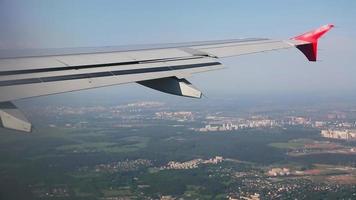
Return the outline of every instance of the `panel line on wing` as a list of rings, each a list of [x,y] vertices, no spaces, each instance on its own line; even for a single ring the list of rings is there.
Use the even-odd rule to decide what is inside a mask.
[[[64,67],[44,68],[33,69],[21,70],[4,71],[0,71],[0,76],[16,75],[25,74],[36,73],[53,72],[71,70],[87,69],[94,68],[106,67],[115,66],[129,65],[140,64],[150,63],[163,62],[173,61],[186,60],[199,59],[205,57],[203,56],[195,56],[191,57],[179,57],[175,58],[159,59],[146,60],[130,61],[126,62],[108,63],[99,64],[87,65],[72,66]]]
[[[271,44],[276,43],[280,43],[280,41],[270,40],[269,41],[263,42],[254,43],[254,42],[249,43],[245,43],[237,44],[239,43],[226,44],[218,46],[212,46],[197,48],[200,50],[218,49],[221,48],[232,47],[249,46],[258,45]]]
[[[134,74],[147,73],[167,71],[187,69],[193,68],[206,67],[217,65],[221,65],[221,63],[217,62],[212,62],[208,63],[203,63],[183,65],[171,66],[146,68],[138,69],[122,70],[102,72],[90,73],[79,74],[59,76],[46,77],[34,78],[24,79],[12,80],[0,81],[0,86],[7,86],[18,85],[38,83],[45,82],[51,82],[67,80],[83,79],[97,77],[103,77],[117,75],[125,75]]]

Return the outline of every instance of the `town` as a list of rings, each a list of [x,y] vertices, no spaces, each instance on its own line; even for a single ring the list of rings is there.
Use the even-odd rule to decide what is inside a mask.
[[[153,124],[159,121],[171,121],[183,125],[190,122],[197,122],[201,124],[201,127],[188,126],[186,127],[197,132],[227,132],[248,129],[275,128],[286,128],[294,126],[319,129],[322,137],[346,140],[356,140],[356,112],[352,111],[331,111],[320,114],[317,110],[311,113],[307,112],[300,115],[291,115],[287,110],[278,115],[265,113],[263,114],[248,113],[229,115],[224,115],[224,111],[218,114],[207,112],[195,112],[187,110],[176,110],[169,108],[166,103],[154,101],[143,102],[139,102],[113,106],[94,106],[78,107],[60,106],[56,107],[50,106],[32,108],[43,115],[51,119],[48,126],[53,128],[57,127],[76,128],[83,128],[91,126],[90,121],[97,119],[106,119],[105,124],[103,121],[103,126],[122,127],[140,127],[145,125],[141,121],[149,121]],[[81,120],[77,121],[69,120],[71,121],[56,120],[55,115],[64,116],[81,116]],[[100,123],[95,123],[95,126],[100,126]]]

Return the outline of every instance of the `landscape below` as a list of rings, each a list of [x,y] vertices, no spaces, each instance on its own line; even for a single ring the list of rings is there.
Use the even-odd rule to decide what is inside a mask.
[[[29,107],[27,111],[36,126],[33,133],[26,134],[0,129],[0,199],[169,199],[354,199],[356,195],[356,141],[352,138],[331,138],[321,134],[323,130],[352,132],[355,128],[356,110],[350,109],[349,105],[333,108],[320,106],[312,110],[308,108],[289,108],[267,110],[263,107],[239,108],[233,109],[229,106],[210,109],[204,109],[174,106],[160,102],[141,102],[120,105],[100,106],[51,106]]]

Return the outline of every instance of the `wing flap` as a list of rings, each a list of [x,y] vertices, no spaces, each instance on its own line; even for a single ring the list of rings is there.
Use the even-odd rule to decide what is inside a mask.
[[[202,59],[197,59],[177,61],[158,63],[150,63],[140,64],[140,66],[130,65],[130,68],[115,70],[109,67],[110,71],[101,71],[93,73],[87,71],[77,70],[75,74],[70,74],[73,72],[68,72],[68,74],[64,75],[53,74],[47,77],[40,73],[31,78],[21,79],[21,76],[13,76],[11,80],[4,80],[0,81],[0,102],[39,96],[61,93],[107,86],[141,81],[175,76],[180,77],[188,76],[195,73],[203,72],[212,70],[221,69],[223,65],[212,58],[200,58]]]
[[[0,119],[1,125],[5,128],[21,131],[26,132],[30,132],[32,127],[31,123],[27,120],[23,113],[19,110],[17,108],[13,103],[9,102],[1,102],[0,105]]]

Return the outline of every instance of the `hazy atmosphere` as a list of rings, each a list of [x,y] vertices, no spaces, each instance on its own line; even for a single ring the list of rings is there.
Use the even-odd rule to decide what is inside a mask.
[[[164,43],[221,39],[256,37],[263,37],[280,39],[289,38],[328,23],[334,23],[336,27],[333,31],[320,41],[319,63],[308,63],[301,53],[295,53],[295,49],[236,57],[222,60],[228,69],[210,73],[198,74],[190,80],[209,97],[225,94],[231,95],[244,94],[320,94],[329,96],[351,94],[356,91],[356,80],[354,76],[356,72],[355,62],[352,56],[356,55],[355,44],[356,26],[354,22],[356,3],[352,1],[259,1],[215,1],[211,0],[197,1],[180,0],[176,1],[80,1],[0,0],[0,24],[1,28],[0,49],[15,49],[81,47],[112,46],[134,44]],[[121,95],[132,96],[162,95],[145,88],[131,84],[121,87],[108,88],[90,91],[105,97]]]

